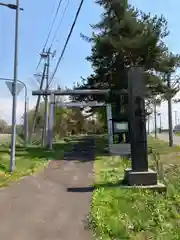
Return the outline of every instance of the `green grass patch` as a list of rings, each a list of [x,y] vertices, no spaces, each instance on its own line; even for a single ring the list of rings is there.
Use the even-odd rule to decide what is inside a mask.
[[[0,146],[0,187],[1,187],[5,186],[14,181],[16,181],[25,176],[33,174],[39,171],[49,164],[49,160],[63,160],[64,156],[64,152],[69,150],[71,148],[71,144],[70,144],[66,141],[60,141],[56,143],[55,142],[53,149],[53,151],[45,150],[47,149],[37,146],[31,146],[25,147],[21,145],[17,146],[16,147],[16,167],[15,171],[11,174],[9,173],[10,163],[10,146],[6,145]]]
[[[99,187],[93,193],[91,214],[90,219],[91,225],[96,235],[96,239],[111,240],[129,239],[132,240],[144,240],[148,239],[161,240],[176,240],[180,239],[180,157],[179,159],[180,149],[177,147],[171,148],[164,142],[151,138],[149,140],[149,147],[151,147],[154,153],[159,153],[159,161],[163,162],[164,170],[164,175],[167,185],[167,194],[160,194],[155,192],[133,189],[123,189],[119,187],[108,187],[109,183],[115,184],[123,178],[125,168],[130,165],[129,161],[121,159],[118,157],[100,156],[99,150],[95,163],[95,184]],[[150,164],[155,167],[156,163],[154,162],[151,153],[150,160]],[[99,148],[101,145],[99,142]]]

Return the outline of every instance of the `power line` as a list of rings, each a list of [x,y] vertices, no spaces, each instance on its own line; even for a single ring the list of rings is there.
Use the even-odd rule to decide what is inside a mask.
[[[63,20],[68,7],[70,2],[71,1],[67,0],[67,3],[61,16],[60,21],[54,35],[51,43],[51,47],[49,48],[51,48],[54,42],[57,35],[58,31],[61,26]]]
[[[50,50],[52,48],[53,44],[55,41],[55,39],[58,44],[58,39],[56,39],[58,33],[63,21],[69,5],[70,1],[71,0],[67,0],[66,3],[66,4],[60,18],[59,23],[57,27],[53,37],[52,40],[50,47]]]
[[[51,79],[49,83],[49,87],[50,86],[57,71],[61,61],[63,57],[69,41],[73,31],[79,15],[81,9],[84,2],[84,0],[81,0],[79,7],[76,13],[75,18],[74,20],[71,28],[66,41],[60,56],[54,71],[52,75]]]
[[[60,0],[58,6],[53,20],[48,34],[44,47],[45,50],[46,47],[48,42],[53,28],[58,14],[59,12],[59,10],[61,6],[63,0]]]
[[[63,0],[60,0],[56,10],[56,12],[50,27],[49,32],[48,34],[44,45],[42,53],[43,52],[44,52],[45,49],[49,40],[50,36],[52,32],[52,30],[54,26],[57,16],[59,12],[59,10],[61,6],[61,4]],[[40,59],[36,68],[36,72],[37,70],[38,69],[42,59],[42,57],[40,57]]]

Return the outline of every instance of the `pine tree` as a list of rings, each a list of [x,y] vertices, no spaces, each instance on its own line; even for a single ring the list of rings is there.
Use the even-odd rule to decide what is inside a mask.
[[[153,95],[162,94],[166,93],[168,91],[165,80],[165,75],[169,72],[173,72],[179,64],[179,56],[168,52],[168,47],[164,44],[164,40],[169,33],[167,29],[167,22],[163,16],[152,16],[141,11],[128,4],[127,0],[98,0],[95,2],[105,9],[104,10],[100,22],[92,26],[93,32],[92,37],[89,37],[82,35],[83,39],[91,43],[92,47],[91,56],[88,56],[87,59],[93,67],[94,73],[87,78],[86,84],[82,84],[81,88],[96,88],[127,89],[127,74],[129,66],[143,66],[145,70],[145,77],[147,89],[147,98]],[[123,105],[127,105],[127,97],[121,97],[121,102],[118,96],[111,96],[110,100],[115,106],[115,111],[119,112]],[[106,77],[108,72],[112,72],[112,78]],[[96,100],[103,100],[105,99],[99,96],[95,96]]]

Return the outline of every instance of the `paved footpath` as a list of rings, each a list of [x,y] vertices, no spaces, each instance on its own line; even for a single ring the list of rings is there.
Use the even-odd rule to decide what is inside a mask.
[[[169,141],[169,137],[168,133],[162,133],[158,135],[158,138],[161,140],[168,142]],[[173,141],[174,145],[180,145],[180,136],[178,136],[174,134],[173,135]]]
[[[87,188],[93,181],[93,176],[94,142],[92,139],[83,139],[85,140],[74,146],[73,151],[69,154],[65,154],[65,160],[59,161],[52,161],[44,172],[36,176],[31,176],[24,179],[17,183],[15,183],[8,187],[0,190],[0,239],[5,240],[92,240],[93,238],[92,233],[87,230],[87,225],[86,223],[87,215],[90,209],[91,194],[92,194],[91,188]]]

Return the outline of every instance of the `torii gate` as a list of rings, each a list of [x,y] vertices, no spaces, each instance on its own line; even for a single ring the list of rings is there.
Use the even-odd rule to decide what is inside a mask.
[[[144,69],[141,67],[132,66],[134,67],[130,67],[128,74],[128,93],[129,127],[130,134],[131,154],[131,160],[132,162],[131,169],[125,169],[125,174],[124,179],[127,184],[131,186],[135,185],[142,186],[140,185],[149,186],[157,188],[163,188],[163,186],[157,184],[157,172],[148,169],[148,163],[147,140],[146,130],[145,109],[145,90]],[[77,95],[105,95],[110,93],[110,90],[88,89],[84,90],[59,91],[42,90],[32,92],[32,95],[72,95],[70,96]],[[127,90],[118,91],[118,94],[127,94]],[[51,115],[53,115],[53,111],[51,109]]]
[[[106,107],[107,118],[108,134],[108,144],[110,147],[113,143],[113,139],[112,120],[112,113],[111,104],[107,104],[104,102],[91,101],[85,102],[56,102],[55,100],[55,96],[53,93],[50,97],[49,110],[49,114],[48,133],[48,146],[51,151],[53,147],[53,133],[54,115],[54,105],[55,105],[61,108],[68,108],[92,107]]]
[[[53,134],[52,130],[53,126],[53,120],[54,111],[53,106],[55,103],[55,96],[66,96],[71,95],[69,96],[86,95],[100,95],[107,96],[111,93],[111,89],[87,89],[79,90],[75,89],[77,90],[42,90],[34,91],[33,90],[32,95],[36,96],[40,95],[41,96],[51,96],[50,107],[50,115],[49,119],[50,119],[48,126],[49,126],[48,137],[48,145],[51,150],[52,148],[52,140]],[[99,107],[106,106],[107,117],[108,135],[108,145],[110,149],[113,144],[113,136],[112,117],[112,111],[111,104],[107,103],[103,103],[88,101],[90,102],[78,103],[76,102],[67,104],[62,106],[62,104],[61,103],[61,107],[68,107],[66,106],[73,107],[73,106],[80,107],[80,105],[85,107],[86,106],[96,107],[99,106]],[[123,89],[121,90],[114,91],[117,95],[127,94],[128,92],[129,91]]]

